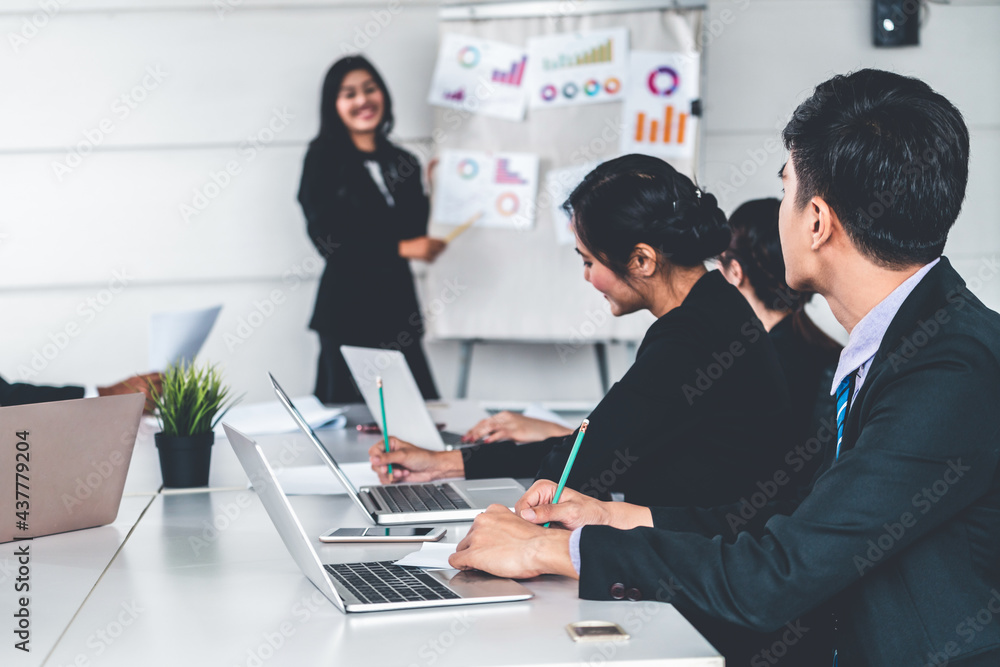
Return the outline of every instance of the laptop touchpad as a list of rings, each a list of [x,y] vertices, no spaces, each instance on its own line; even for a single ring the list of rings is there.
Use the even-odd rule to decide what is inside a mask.
[[[464,489],[471,492],[478,492],[500,490],[521,489],[520,485],[512,481],[496,479],[487,479],[485,480],[466,480],[463,484]]]

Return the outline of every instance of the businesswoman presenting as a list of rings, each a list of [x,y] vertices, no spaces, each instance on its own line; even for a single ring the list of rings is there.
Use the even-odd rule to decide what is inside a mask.
[[[315,393],[322,402],[354,402],[358,395],[339,347],[344,344],[372,347],[390,346],[402,350],[425,399],[439,397],[421,343],[423,325],[408,260],[432,261],[445,249],[445,242],[426,236],[429,206],[421,180],[421,167],[416,157],[388,141],[394,120],[391,97],[378,71],[362,56],[348,56],[336,62],[326,74],[322,92],[320,132],[310,145],[305,158],[298,198],[306,218],[309,237],[327,262],[319,285],[314,313],[309,326],[319,334],[321,346]]]

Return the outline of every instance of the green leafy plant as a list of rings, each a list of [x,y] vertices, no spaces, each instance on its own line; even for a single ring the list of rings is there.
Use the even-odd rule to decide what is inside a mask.
[[[230,408],[243,397],[231,397],[229,387],[223,385],[221,373],[215,364],[198,368],[193,363],[187,364],[171,364],[162,375],[162,389],[151,386],[151,399],[154,404],[162,432],[169,436],[189,436],[211,432]]]

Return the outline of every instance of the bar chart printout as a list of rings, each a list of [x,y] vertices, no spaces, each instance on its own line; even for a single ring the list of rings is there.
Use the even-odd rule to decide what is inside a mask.
[[[698,98],[699,90],[698,71],[698,54],[635,51],[630,54],[628,91],[623,116],[627,126],[621,140],[621,150],[625,153],[641,153],[668,158],[692,158],[694,153],[698,118],[691,115],[691,103]]]
[[[552,70],[561,68],[600,63],[613,63],[614,40],[610,38],[601,44],[583,52],[572,54],[560,54],[553,58],[543,59],[542,66],[543,70]]]
[[[522,81],[526,65],[527,57],[522,57],[519,61],[515,62],[508,71],[494,70],[492,76],[492,81],[503,84],[515,86],[520,86]]]
[[[446,33],[442,37],[428,98],[429,104],[518,122],[524,118],[527,101],[523,80],[527,62],[523,48],[502,42],[453,33]]]
[[[539,157],[534,154],[507,152],[490,153],[483,151],[448,149],[442,151],[436,171],[432,218],[436,224],[456,226],[478,215],[475,227],[494,227],[520,230],[534,226],[536,190],[538,185]]]

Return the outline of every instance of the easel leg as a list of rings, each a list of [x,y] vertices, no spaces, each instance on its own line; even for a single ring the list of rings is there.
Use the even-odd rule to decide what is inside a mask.
[[[475,341],[471,339],[461,341],[459,365],[459,373],[457,391],[457,398],[462,399],[467,398],[473,348]]]
[[[595,351],[602,390],[602,395],[606,395],[609,390],[609,373],[607,359],[607,354],[606,343],[599,342],[595,344]]]

